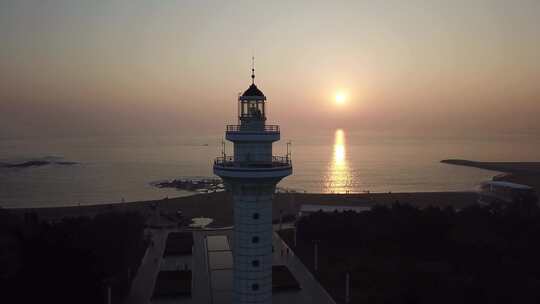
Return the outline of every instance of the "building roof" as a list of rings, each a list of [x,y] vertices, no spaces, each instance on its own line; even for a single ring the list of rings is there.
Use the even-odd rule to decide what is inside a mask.
[[[249,88],[243,93],[242,97],[254,96],[263,97],[265,97],[264,96],[263,92],[259,90],[255,84],[254,83],[249,86]]]

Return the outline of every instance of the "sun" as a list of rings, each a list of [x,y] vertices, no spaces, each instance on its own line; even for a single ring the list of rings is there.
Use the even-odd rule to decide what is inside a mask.
[[[345,97],[347,96],[343,93],[337,93],[335,96],[335,103],[340,105],[345,103],[347,98]]]

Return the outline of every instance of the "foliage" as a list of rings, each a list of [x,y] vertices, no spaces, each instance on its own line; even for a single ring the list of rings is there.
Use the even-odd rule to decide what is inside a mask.
[[[345,273],[350,272],[352,293],[352,303],[540,303],[540,211],[536,204],[505,206],[471,206],[457,212],[451,208],[441,209],[433,207],[419,209],[408,205],[396,204],[391,207],[376,206],[371,211],[359,213],[350,212],[338,213],[327,213],[319,212],[300,219],[297,226],[299,245],[296,250],[308,267],[313,268],[313,241],[318,239],[319,255],[319,271],[315,274],[321,282],[338,301],[344,301]]]
[[[145,249],[145,243],[143,237],[144,219],[135,213],[106,213],[91,217],[66,218],[56,223],[40,222],[35,215],[27,214],[23,219],[6,211],[1,211],[1,218],[7,221],[0,221],[0,239],[6,240],[4,248],[8,258],[0,259],[0,268],[13,263],[17,264],[10,273],[0,277],[0,284],[6,288],[4,295],[14,300],[8,303],[105,303],[105,286],[111,286],[113,299],[121,299],[128,291],[131,280],[137,269]]]

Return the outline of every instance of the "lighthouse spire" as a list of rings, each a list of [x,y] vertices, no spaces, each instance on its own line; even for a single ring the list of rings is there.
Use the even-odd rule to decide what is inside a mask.
[[[254,64],[254,56],[252,56],[252,72],[251,76],[252,80],[252,84],[254,84],[255,75]]]

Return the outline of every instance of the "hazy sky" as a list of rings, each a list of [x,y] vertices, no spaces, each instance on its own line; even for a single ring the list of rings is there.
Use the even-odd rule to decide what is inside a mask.
[[[235,123],[237,93],[248,87],[252,53],[256,58],[256,82],[268,98],[270,121],[277,121],[292,134],[342,128],[352,132],[386,132],[392,134],[522,134],[540,135],[540,1],[433,1],[281,1],[79,0],[0,0],[0,138],[48,136],[122,134],[222,134],[225,123]],[[333,102],[338,90],[347,94],[346,104],[339,106]]]

